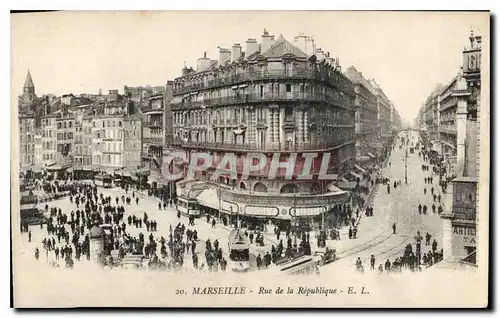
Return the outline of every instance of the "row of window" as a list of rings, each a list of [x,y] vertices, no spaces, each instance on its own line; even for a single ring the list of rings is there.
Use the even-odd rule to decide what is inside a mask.
[[[113,165],[120,166],[122,165],[122,155],[111,155],[107,154],[109,155],[93,155],[92,160],[93,164]]]
[[[121,152],[122,150],[122,146],[121,142],[105,142],[103,143],[98,143],[94,144],[94,151],[109,152]]]
[[[57,123],[57,127],[58,129],[65,128],[72,128],[73,122],[74,121],[67,121],[69,122],[63,121],[65,122],[59,122]]]
[[[102,125],[98,124],[100,123],[98,120],[96,125],[96,121],[93,121],[92,123],[92,127],[96,128],[115,127],[122,127],[122,121],[110,120],[106,120],[108,121],[102,121]]]

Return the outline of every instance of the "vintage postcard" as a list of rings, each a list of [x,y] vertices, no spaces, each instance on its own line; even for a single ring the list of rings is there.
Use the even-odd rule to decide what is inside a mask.
[[[483,307],[488,306],[490,83],[490,12],[180,11],[122,12],[70,11],[11,14],[11,131],[13,299],[15,307],[312,307]]]

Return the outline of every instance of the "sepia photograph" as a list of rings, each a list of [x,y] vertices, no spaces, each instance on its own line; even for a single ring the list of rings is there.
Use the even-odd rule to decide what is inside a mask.
[[[490,12],[348,11],[59,11],[51,12],[11,13],[11,232],[13,300],[14,308],[137,307],[190,308],[194,307],[419,308],[484,308],[488,306],[490,177]]]

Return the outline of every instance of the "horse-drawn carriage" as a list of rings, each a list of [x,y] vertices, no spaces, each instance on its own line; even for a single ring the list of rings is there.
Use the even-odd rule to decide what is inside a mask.
[[[336,251],[337,250],[326,247],[325,249],[321,249],[315,252],[315,256],[316,256],[320,257],[319,264],[321,266],[323,266],[333,262],[337,259],[336,255]]]

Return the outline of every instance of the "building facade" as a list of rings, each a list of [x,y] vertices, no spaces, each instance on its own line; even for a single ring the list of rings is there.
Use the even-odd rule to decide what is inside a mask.
[[[35,116],[32,114],[19,114],[19,124],[20,142],[19,146],[20,156],[20,163],[21,167],[26,167],[31,165],[35,163]]]
[[[150,97],[148,103],[148,107],[142,110],[143,115],[142,136],[142,156],[145,167],[156,170],[161,169],[161,165],[163,154],[163,147],[165,142],[164,121],[164,109],[165,102],[164,100],[165,96],[163,92]]]
[[[43,164],[43,146],[42,133],[40,129],[39,129],[35,131],[34,139],[35,153],[34,164],[40,166],[40,168]]]
[[[57,122],[56,124],[57,114],[53,113],[42,117],[42,156],[44,165],[51,163],[55,163],[57,159]]]
[[[355,120],[356,146],[356,158],[369,157],[367,154],[376,153],[376,149],[372,148],[373,144],[380,141],[380,129],[378,119],[377,97],[373,93],[374,90],[369,81],[363,77],[362,73],[358,71],[355,67],[351,66],[344,73],[353,83],[356,96],[355,101],[355,109],[356,107]]]
[[[141,166],[142,144],[142,117],[139,113],[134,115],[124,117],[123,126],[124,137],[123,156],[123,167],[133,171],[134,170]]]
[[[74,138],[75,134],[75,117],[73,113],[69,111],[66,107],[63,107],[62,111],[58,112],[58,116],[56,117],[57,133],[57,155],[56,162],[62,166],[69,165],[73,165]]]
[[[198,59],[196,70],[184,67],[182,76],[174,80],[174,91],[172,104],[174,145],[184,150],[188,159],[199,152],[210,152],[213,166],[195,177],[209,184],[215,182],[220,189],[220,211],[228,213],[237,213],[250,217],[264,217],[285,219],[320,216],[346,200],[346,191],[328,192],[328,187],[332,180],[318,180],[317,176],[324,154],[331,156],[325,169],[337,178],[349,172],[355,160],[355,94],[352,82],[341,73],[339,65],[320,50],[314,51],[313,38],[299,37],[293,45],[282,36],[276,39],[265,30],[259,47],[255,39],[247,40],[245,53],[239,44],[233,45],[232,50],[220,48],[218,60],[212,60],[204,56]],[[312,164],[313,180],[286,179],[284,169],[279,169],[275,178],[268,175],[273,156],[280,161],[290,160],[291,153],[318,153]],[[263,169],[243,179],[241,162],[249,153],[259,152],[267,158]],[[236,174],[222,175],[215,173],[215,169],[226,153],[235,153],[237,163]],[[304,157],[298,156],[295,162],[295,173],[304,166]],[[214,203],[201,200],[201,204],[216,208]]]
[[[461,77],[460,73],[449,83],[445,86],[439,96],[439,127],[438,131],[439,135],[439,140],[441,147],[441,152],[449,165],[449,169],[454,171],[457,159],[457,121],[456,121],[458,101],[458,97],[455,93],[457,89],[457,84]]]
[[[481,109],[481,60],[482,40],[480,36],[475,36],[471,33],[469,40],[471,44],[462,52],[463,58],[463,63],[461,75],[457,80],[452,94],[456,99],[456,148],[457,158],[456,177],[453,181],[453,194],[452,209],[441,216],[444,224],[443,235],[444,257],[461,263],[476,264],[477,228],[477,224],[481,219],[478,213],[479,192],[478,187],[479,176],[481,169],[479,163],[481,126],[478,120]]]

